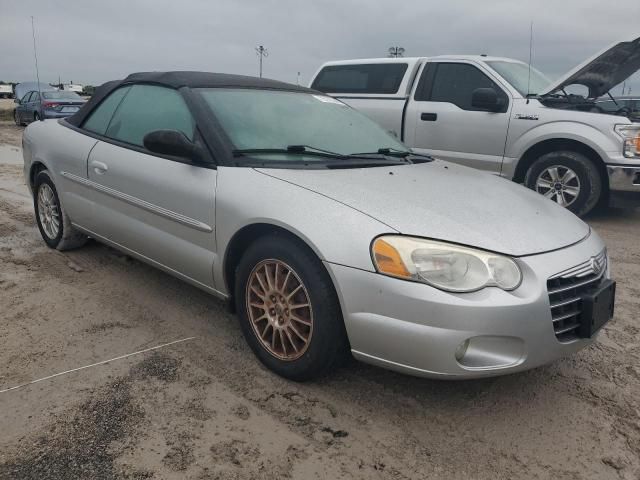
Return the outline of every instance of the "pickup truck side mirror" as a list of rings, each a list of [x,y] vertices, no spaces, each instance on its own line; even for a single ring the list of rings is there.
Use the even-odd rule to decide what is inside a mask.
[[[144,136],[143,141],[144,146],[150,151],[155,153],[177,157],[188,160],[194,163],[206,163],[206,156],[201,146],[188,139],[184,133],[176,130],[157,130],[149,133]]]
[[[498,97],[496,90],[493,88],[477,88],[472,93],[471,103],[473,107],[492,112],[497,112],[501,110],[503,106],[503,102]]]

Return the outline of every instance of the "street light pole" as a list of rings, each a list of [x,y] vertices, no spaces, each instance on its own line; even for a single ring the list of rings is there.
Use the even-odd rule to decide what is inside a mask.
[[[268,54],[269,54],[267,50],[264,46],[261,45],[255,48],[256,53],[259,57],[259,75],[261,79],[262,77],[263,63],[263,58],[268,56]]]
[[[388,56],[392,58],[402,57],[404,54],[405,50],[403,47],[397,46],[393,46],[388,49]]]

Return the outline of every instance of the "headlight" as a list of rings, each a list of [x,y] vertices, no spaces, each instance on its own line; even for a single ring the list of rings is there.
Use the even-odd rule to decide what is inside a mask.
[[[615,130],[623,139],[623,155],[630,158],[635,157],[640,157],[640,126],[634,125],[616,125]]]
[[[508,257],[479,250],[436,241],[397,235],[386,235],[377,238],[372,245],[372,255],[375,266],[379,273],[399,278],[426,283],[442,290],[454,292],[469,292],[478,290],[488,286],[496,286],[504,290],[513,290],[520,285],[522,278],[521,272],[515,261]]]

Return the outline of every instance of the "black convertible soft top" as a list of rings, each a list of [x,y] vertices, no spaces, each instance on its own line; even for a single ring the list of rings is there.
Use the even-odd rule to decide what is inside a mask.
[[[72,125],[80,126],[87,116],[102,100],[114,90],[122,85],[142,83],[161,85],[176,89],[184,87],[195,88],[207,88],[226,87],[266,89],[320,93],[308,88],[274,80],[240,75],[192,71],[172,71],[168,72],[141,72],[131,74],[122,80],[109,81],[98,87],[89,101],[76,113],[65,120]]]

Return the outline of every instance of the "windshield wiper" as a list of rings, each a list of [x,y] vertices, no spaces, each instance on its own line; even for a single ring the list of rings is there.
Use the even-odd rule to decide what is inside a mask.
[[[237,149],[232,151],[233,156],[237,157],[254,154],[293,154],[315,156],[327,158],[343,158],[344,155],[301,145],[290,145],[285,148],[263,148]]]
[[[419,157],[424,159],[424,161],[416,163],[423,163],[426,161],[431,161],[435,159],[430,155],[417,153],[410,150],[403,150],[385,147],[386,148],[380,148],[375,152],[367,152],[357,153],[351,154],[360,156],[367,155],[384,155],[390,157],[402,158],[411,163],[415,163],[417,162],[408,159],[407,157]]]

